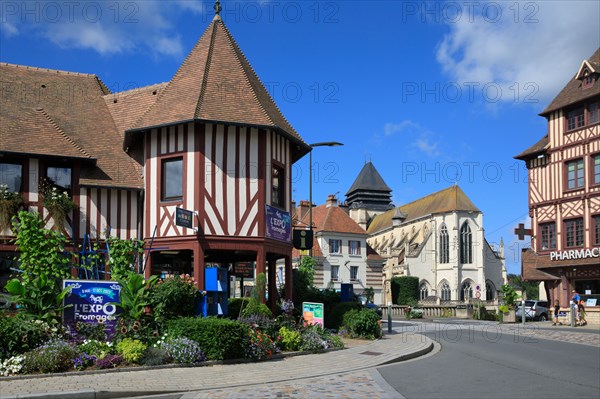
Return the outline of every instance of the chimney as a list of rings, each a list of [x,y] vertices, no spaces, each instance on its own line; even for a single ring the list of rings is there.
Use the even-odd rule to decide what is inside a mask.
[[[301,200],[297,209],[297,220],[300,221],[303,219],[306,214],[307,216],[309,212],[309,208],[310,204],[309,201],[303,200]]]
[[[326,204],[326,208],[332,207],[336,207],[338,206],[338,202],[336,197],[335,194],[330,194],[327,199]]]

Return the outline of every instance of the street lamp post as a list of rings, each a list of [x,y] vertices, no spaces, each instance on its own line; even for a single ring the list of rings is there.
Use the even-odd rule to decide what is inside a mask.
[[[311,148],[309,155],[309,228],[312,234],[313,227],[312,218],[312,209],[313,205],[312,194],[312,183],[313,179],[312,164],[313,166],[312,159],[312,149],[315,147],[327,146],[330,147],[337,146],[341,146],[344,144],[337,142],[317,142],[319,143],[308,144]],[[309,256],[312,257],[312,245],[309,251]]]

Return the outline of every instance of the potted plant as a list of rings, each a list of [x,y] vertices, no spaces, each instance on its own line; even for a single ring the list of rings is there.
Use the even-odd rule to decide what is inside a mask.
[[[12,192],[9,190],[7,185],[0,185],[0,233],[11,225],[11,220],[17,213],[23,201],[21,195],[18,193]]]
[[[40,185],[40,190],[42,198],[42,204],[48,211],[54,222],[56,229],[59,233],[63,231],[65,221],[68,214],[76,208],[76,204],[69,196],[68,192],[59,190],[53,183],[47,180],[43,180]]]
[[[505,283],[501,288],[503,299],[504,304],[499,307],[499,311],[503,314],[502,321],[505,322],[516,322],[516,309],[515,311],[516,301],[519,296],[513,287]]]

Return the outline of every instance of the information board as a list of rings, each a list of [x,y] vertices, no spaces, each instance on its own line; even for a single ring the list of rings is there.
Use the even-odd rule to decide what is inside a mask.
[[[191,229],[193,228],[193,212],[182,208],[175,208],[175,225]]]
[[[305,324],[310,325],[319,325],[324,328],[324,304],[322,303],[303,302],[302,306],[303,308],[302,314],[305,321]]]

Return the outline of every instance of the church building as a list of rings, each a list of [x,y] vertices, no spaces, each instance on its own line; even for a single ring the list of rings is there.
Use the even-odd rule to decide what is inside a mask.
[[[367,243],[384,259],[383,276],[384,304],[391,301],[390,279],[397,276],[415,276],[419,278],[420,301],[447,305],[453,302],[467,302],[473,299],[480,299],[491,305],[497,304],[499,288],[506,282],[506,273],[503,242],[498,248],[493,248],[484,237],[483,214],[457,185],[448,188],[398,207],[391,205],[391,191],[371,163],[367,163],[349,192],[348,201],[351,216],[357,217],[357,223],[365,223],[368,236]],[[362,195],[351,195],[358,192]]]
[[[283,260],[286,270],[286,297],[291,297],[291,166],[311,150],[282,114],[219,16],[220,8],[217,1],[216,15],[169,82],[112,94],[97,76],[0,63],[3,82],[3,97],[0,112],[0,184],[21,195],[26,209],[41,213],[51,229],[56,223],[41,202],[39,182],[43,178],[69,195],[77,206],[67,217],[62,232],[78,245],[85,236],[104,240],[106,231],[121,238],[143,238],[149,253],[144,274],[187,273],[193,275],[200,289],[204,288],[204,270],[207,265],[227,266],[232,274],[238,262],[256,262],[256,273],[267,273],[269,293],[275,293],[276,261]],[[0,235],[0,258],[7,260],[18,254],[10,240],[14,236],[9,226],[3,225]],[[269,300],[274,304],[277,295],[270,295]],[[177,222],[183,216],[188,226]]]

